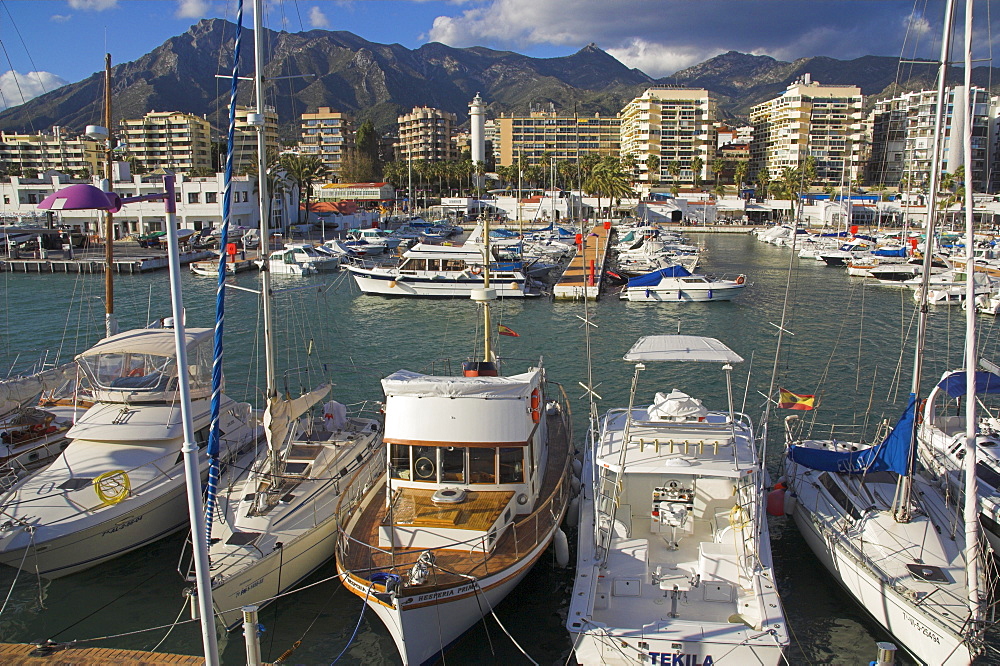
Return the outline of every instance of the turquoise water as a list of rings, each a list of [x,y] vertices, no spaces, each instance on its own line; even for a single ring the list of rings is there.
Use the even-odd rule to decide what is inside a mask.
[[[277,288],[309,284],[316,289],[285,292],[276,297],[281,385],[293,393],[331,378],[336,399],[346,403],[377,402],[381,397],[380,378],[398,369],[445,373],[478,352],[476,305],[464,300],[406,300],[360,295],[346,274],[303,279],[275,277]],[[794,392],[820,395],[821,408],[809,415],[821,423],[855,423],[872,429],[882,419],[895,419],[909,389],[915,308],[910,291],[873,286],[809,259],[794,268],[785,350],[778,363],[780,385]],[[601,411],[626,404],[632,367],[620,359],[638,336],[677,332],[718,337],[747,360],[733,372],[737,402],[756,422],[760,417],[774,358],[789,266],[789,251],[766,246],[747,236],[706,235],[693,238],[705,247],[704,270],[720,274],[746,273],[751,284],[736,302],[682,305],[627,303],[610,296],[591,304],[593,374]],[[21,573],[0,623],[0,641],[83,640],[170,624],[182,609],[184,584],[176,570],[183,538],[175,536],[81,574],[46,583]],[[65,361],[97,340],[103,332],[103,276],[4,274],[0,274],[0,371],[58,355]],[[790,663],[868,663],[884,634],[826,577],[791,523],[772,518],[772,536],[781,593],[796,641],[789,654]],[[521,335],[499,339],[506,372],[515,373],[543,357],[550,379],[563,384],[572,404],[578,446],[582,443],[587,408],[579,382],[586,381],[583,304],[535,299],[502,302],[493,317]],[[263,659],[272,660],[302,639],[288,663],[329,663],[345,647],[359,618],[362,602],[329,580],[280,601],[261,611]],[[539,663],[563,663],[572,649],[563,625],[573,576],[546,556],[496,612],[506,627]],[[259,311],[253,294],[231,290],[226,304],[227,394],[259,403]],[[116,308],[123,330],[170,313],[166,273],[117,278]],[[678,388],[719,407],[726,395],[716,369],[685,366],[651,368],[643,375],[644,401],[654,392]],[[454,663],[523,663],[523,658],[491,618],[472,629],[447,657]],[[962,354],[964,313],[956,307],[932,312],[927,377],[931,383]],[[342,663],[398,663],[393,643],[374,615],[366,613]],[[214,319],[214,280],[186,274],[183,281],[188,326],[211,326]],[[196,654],[201,644],[196,623],[177,626],[157,649]],[[87,644],[152,650],[165,637],[166,628]],[[772,416],[768,463],[776,471],[781,449],[781,420],[788,412]],[[983,355],[996,358],[995,320],[982,319]],[[242,636],[233,634],[224,652],[225,663],[244,663]],[[14,571],[0,570],[0,596],[12,587]],[[319,582],[335,573],[331,563],[310,579]],[[256,275],[240,274],[238,284],[254,287]]]

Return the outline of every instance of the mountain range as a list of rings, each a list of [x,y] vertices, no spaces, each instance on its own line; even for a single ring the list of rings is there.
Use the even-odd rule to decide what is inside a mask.
[[[789,62],[731,51],[658,80],[627,66],[592,43],[572,55],[556,58],[537,58],[479,47],[455,48],[432,42],[415,49],[370,42],[349,32],[314,30],[296,33],[267,31],[266,97],[277,110],[283,138],[295,137],[299,115],[325,105],[359,119],[370,118],[381,132],[393,129],[398,115],[416,106],[436,107],[456,114],[463,123],[468,117],[468,102],[479,92],[487,104],[487,117],[551,108],[570,113],[613,115],[645,88],[662,85],[704,88],[716,94],[723,117],[744,118],[752,106],[779,94],[806,72],[823,84],[857,84],[865,95],[876,96],[893,91],[934,87],[935,64],[900,65],[897,58],[868,56],[846,61],[827,57],[808,57]],[[226,125],[230,74],[236,25],[221,19],[205,19],[136,60],[112,67],[113,119],[137,118],[152,110],[189,112],[207,117],[217,129]],[[0,130],[31,132],[57,125],[80,131],[88,124],[100,124],[104,73],[97,73],[0,112]],[[977,67],[973,72],[973,82],[983,87],[1000,80],[1000,68]],[[245,29],[240,74],[252,74],[252,31]],[[240,82],[238,104],[252,104],[252,82]]]

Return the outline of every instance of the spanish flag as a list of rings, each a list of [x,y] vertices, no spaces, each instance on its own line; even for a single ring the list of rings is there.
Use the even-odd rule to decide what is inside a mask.
[[[779,400],[778,407],[786,409],[801,410],[805,411],[814,409],[815,405],[815,395],[801,395],[793,393],[782,388],[779,388]]]
[[[498,325],[498,333],[501,335],[515,337],[519,337],[519,334],[510,328],[504,325]]]

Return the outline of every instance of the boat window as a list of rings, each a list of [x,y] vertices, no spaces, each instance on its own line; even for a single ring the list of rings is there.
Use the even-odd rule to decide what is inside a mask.
[[[428,259],[427,262],[427,270],[433,271],[437,271],[441,270],[441,261],[438,259]]]
[[[846,512],[853,518],[857,520],[861,518],[862,515],[840,487],[827,473],[823,473],[820,477],[820,482],[842,509]]]
[[[437,447],[423,446],[412,446],[413,472],[413,481],[437,482]]]
[[[392,444],[390,451],[390,473],[393,478],[404,480],[409,480],[411,475],[410,462],[410,447],[407,445]]]
[[[994,488],[1000,488],[1000,473],[983,462],[977,462],[976,467],[976,474],[977,478],[985,482]]]
[[[92,381],[95,387],[101,389],[161,391],[166,389],[168,380],[175,372],[174,357],[148,354],[109,353],[81,358],[81,365]]]
[[[440,452],[441,482],[454,482],[465,483],[465,448],[457,447],[441,447]]]
[[[495,468],[496,460],[495,450],[491,448],[477,448],[469,448],[469,474],[471,483],[485,483],[492,484],[496,483],[496,472]]]
[[[523,483],[523,455],[524,449],[521,447],[499,448],[499,483]]]
[[[450,259],[448,260],[443,260],[442,265],[442,269],[446,271],[453,271],[458,272],[464,270],[465,266],[465,262],[462,260]]]

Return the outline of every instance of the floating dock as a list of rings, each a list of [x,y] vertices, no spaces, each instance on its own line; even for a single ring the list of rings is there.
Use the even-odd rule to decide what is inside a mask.
[[[27,273],[103,273],[105,269],[105,260],[89,254],[80,258],[0,258],[0,272]],[[113,272],[121,274],[134,274],[169,268],[167,255],[155,255],[114,259],[113,264]],[[191,251],[180,253],[180,264],[186,264],[216,256],[211,251]]]
[[[553,297],[558,300],[578,300],[584,298],[596,301],[600,293],[607,255],[610,226],[602,222],[597,225],[583,238],[582,249],[579,245],[577,253],[553,289]]]

